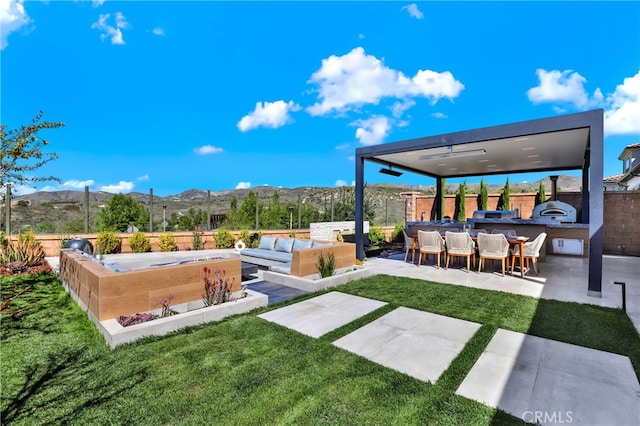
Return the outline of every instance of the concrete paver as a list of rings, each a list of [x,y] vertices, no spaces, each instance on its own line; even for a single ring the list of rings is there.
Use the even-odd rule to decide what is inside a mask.
[[[386,303],[362,297],[336,292],[332,292],[262,314],[259,317],[295,330],[303,334],[313,337],[319,337],[377,309],[387,304]]]
[[[529,421],[537,420],[541,424],[559,423],[562,418],[565,423],[616,425],[640,425],[640,385],[628,357],[542,338],[499,329],[456,392],[460,395],[477,401],[495,408],[499,408],[519,418]]]
[[[401,307],[337,340],[333,344],[375,362],[424,381],[435,383],[479,328],[480,324],[403,307]]]

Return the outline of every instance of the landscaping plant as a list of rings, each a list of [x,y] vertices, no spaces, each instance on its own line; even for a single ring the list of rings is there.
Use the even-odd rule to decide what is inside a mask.
[[[225,229],[221,229],[215,233],[214,239],[216,244],[216,248],[221,249],[229,248],[233,246],[234,241],[233,240],[233,236],[229,230]]]
[[[193,250],[200,250],[204,248],[204,245],[202,239],[204,233],[199,231],[194,231],[193,234],[192,242],[193,246]]]
[[[97,251],[103,254],[109,254],[120,253],[121,249],[121,241],[118,235],[113,232],[109,231],[103,231],[98,234],[96,239],[96,243]]]
[[[158,242],[159,247],[162,252],[177,251],[178,249],[175,238],[172,233],[165,233],[159,235]]]
[[[229,285],[229,278],[225,276],[225,270],[216,269],[214,273],[216,277],[211,277],[211,269],[205,266],[203,269],[205,274],[204,281],[204,286],[205,292],[202,297],[205,306],[211,306],[221,304],[230,300],[231,288],[235,280],[235,276]]]
[[[320,274],[321,278],[324,278],[333,276],[335,272],[335,255],[331,252],[325,257],[323,253],[318,256],[318,262],[316,266],[319,274]]]
[[[149,238],[142,232],[135,232],[128,240],[133,253],[143,253],[151,251],[151,246]]]
[[[377,246],[378,246],[385,243],[386,242],[386,238],[384,233],[381,227],[377,226],[372,226],[369,230],[369,239],[370,245]]]

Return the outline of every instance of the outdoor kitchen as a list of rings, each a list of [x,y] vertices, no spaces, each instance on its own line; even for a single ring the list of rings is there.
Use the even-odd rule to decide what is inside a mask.
[[[589,224],[578,223],[578,209],[572,205],[558,200],[557,189],[557,176],[550,176],[551,182],[551,194],[548,201],[534,206],[533,209],[495,210],[475,210],[465,223],[448,219],[432,221],[406,221],[406,229],[413,234],[420,230],[445,230],[450,229],[456,231],[485,229],[489,234],[494,230],[513,229],[518,236],[527,236],[532,240],[545,231],[547,238],[540,254],[540,261],[544,263],[546,254],[566,255],[582,257],[588,257]],[[520,206],[519,202],[513,204]]]

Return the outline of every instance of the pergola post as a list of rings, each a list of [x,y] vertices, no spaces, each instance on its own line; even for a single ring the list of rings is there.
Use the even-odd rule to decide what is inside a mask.
[[[364,242],[364,216],[363,212],[364,204],[364,159],[361,155],[356,155],[355,180],[355,231],[356,253],[357,259],[361,261],[365,259]]]
[[[588,296],[601,297],[602,276],[603,235],[604,213],[603,167],[603,110],[597,110],[592,112],[594,117],[590,122],[589,157],[588,161],[589,165],[588,209],[589,237],[589,263]]]

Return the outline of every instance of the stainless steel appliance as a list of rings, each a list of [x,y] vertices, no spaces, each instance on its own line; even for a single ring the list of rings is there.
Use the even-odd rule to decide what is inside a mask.
[[[557,182],[558,176],[550,176],[551,182],[551,193],[550,200],[534,207],[532,214],[532,219],[544,220],[545,219],[557,220],[563,223],[575,223],[577,220],[577,212],[575,208],[569,204],[557,200]]]

